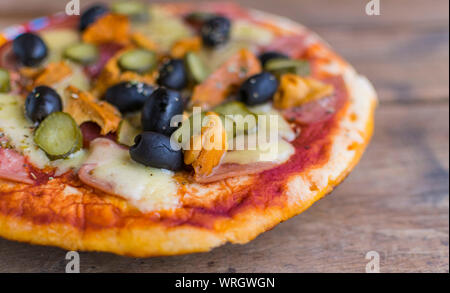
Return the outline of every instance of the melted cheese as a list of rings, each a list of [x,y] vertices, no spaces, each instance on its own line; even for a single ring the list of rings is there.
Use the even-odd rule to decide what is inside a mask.
[[[247,164],[261,162],[273,162],[279,164],[281,164],[287,161],[291,155],[295,154],[295,148],[289,143],[282,139],[277,139],[273,142],[261,143],[257,143],[255,147],[249,148],[247,142],[245,150],[241,144],[240,150],[228,151],[224,156],[221,163],[226,163]],[[242,140],[238,138],[236,141],[236,145],[239,145],[239,142],[246,142],[250,140],[258,141],[255,133],[250,135],[241,136]],[[237,147],[234,148],[238,149]]]
[[[9,144],[18,152],[28,157],[29,161],[38,168],[43,168],[48,164],[49,160],[46,155],[33,141],[33,124],[24,116],[24,99],[19,96],[0,94],[0,132],[3,132],[9,140]]]
[[[233,22],[231,33],[231,40],[241,40],[248,41],[255,44],[263,45],[267,45],[271,43],[274,37],[272,32],[260,26],[247,21],[239,20]]]
[[[40,33],[40,35],[48,47],[49,55],[46,61],[49,62],[56,62],[61,60],[63,51],[67,46],[76,43],[80,41],[79,33],[73,29],[54,29],[50,30],[45,30]]]
[[[273,108],[271,103],[267,103],[259,106],[249,107],[249,110],[258,115],[262,115],[266,116],[266,125],[267,137],[273,131],[277,131],[279,136],[280,137],[288,141],[292,141],[296,138],[296,134],[289,124],[284,118],[277,110]],[[270,115],[278,116],[277,123],[270,123]]]
[[[113,188],[113,193],[119,195],[144,212],[173,209],[179,206],[179,198],[177,194],[178,188],[178,184],[173,177],[174,173],[170,171],[162,169],[151,168],[135,162],[131,159],[127,150],[114,145],[115,144],[95,143],[86,163],[97,165],[90,173],[97,182],[105,183]]]

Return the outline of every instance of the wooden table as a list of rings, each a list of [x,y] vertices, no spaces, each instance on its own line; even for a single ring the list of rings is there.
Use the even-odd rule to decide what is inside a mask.
[[[373,140],[361,162],[347,180],[330,195],[302,214],[265,233],[247,245],[226,245],[207,253],[182,256],[144,259],[134,259],[103,253],[81,253],[81,272],[365,272],[367,251],[375,250],[380,254],[380,272],[449,272],[449,17],[447,0],[432,1],[414,0],[381,1],[381,16],[366,16],[365,9],[366,0],[308,0],[304,1],[286,0],[265,0],[240,1],[245,5],[286,16],[303,23],[319,33],[342,55],[373,82],[379,94],[380,102],[376,117],[376,128]],[[63,272],[66,264],[65,251],[55,248],[34,246],[0,239],[0,272]],[[32,18],[64,9],[65,1],[19,0],[0,2],[0,28]],[[83,6],[93,1],[81,0]]]

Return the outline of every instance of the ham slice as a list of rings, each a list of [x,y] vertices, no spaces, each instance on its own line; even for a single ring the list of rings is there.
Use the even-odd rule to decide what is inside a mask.
[[[229,178],[234,177],[250,175],[259,173],[273,168],[279,164],[272,162],[258,162],[256,163],[246,164],[246,165],[226,163],[218,166],[212,171],[212,173],[207,176],[203,177],[196,176],[195,181],[199,183],[209,183]]]
[[[271,51],[276,51],[285,54],[294,59],[301,58],[304,54],[307,48],[306,39],[306,35],[295,35],[291,36],[281,36],[276,39],[269,45],[265,47],[260,51],[264,52]]]
[[[11,149],[0,148],[0,178],[23,183],[32,184],[35,182],[29,177],[28,169],[27,171],[25,157],[15,151]]]

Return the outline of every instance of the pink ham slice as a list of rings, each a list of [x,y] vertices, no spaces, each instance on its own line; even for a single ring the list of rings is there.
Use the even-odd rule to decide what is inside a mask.
[[[105,157],[101,152],[101,148],[105,147],[112,148],[116,148],[123,149],[123,147],[117,144],[111,140],[106,138],[95,138],[90,144],[90,154],[85,164],[80,168],[78,172],[78,176],[81,181],[87,185],[105,192],[110,194],[114,194],[114,187],[111,183],[97,179],[93,176],[91,171],[95,169],[98,164],[93,162],[97,160],[98,156],[104,158],[104,160],[108,160],[108,157]]]
[[[235,164],[225,163],[227,164],[222,164],[215,168],[211,174],[205,177],[200,177],[196,176],[195,181],[199,183],[209,183],[229,178],[233,177],[250,175],[260,173],[266,170],[274,168],[278,164],[270,162],[259,162],[257,163],[253,163],[245,165]]]
[[[307,48],[306,39],[306,35],[294,35],[292,36],[281,36],[276,39],[269,45],[263,48],[262,48],[261,52],[276,51],[284,54],[290,57],[295,59],[300,58],[304,55],[304,53]]]
[[[34,182],[29,176],[28,170],[26,168],[26,162],[25,157],[21,155],[15,151],[11,149],[0,148],[0,178],[22,183],[33,184]]]

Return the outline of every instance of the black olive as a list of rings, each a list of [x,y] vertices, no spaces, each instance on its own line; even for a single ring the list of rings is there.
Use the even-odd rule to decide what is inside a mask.
[[[31,33],[25,33],[15,38],[13,42],[13,51],[22,64],[26,66],[35,66],[40,64],[46,57],[48,53],[48,49],[45,43],[38,35]]]
[[[288,59],[290,58],[286,55],[282,53],[274,51],[270,51],[263,53],[258,57],[263,67],[264,67],[267,62],[273,59]]]
[[[170,89],[162,88],[157,88],[151,95],[144,104],[142,111],[142,116],[141,120],[143,129],[145,131],[154,131],[169,136],[175,131],[177,127],[171,127],[170,122],[173,116],[176,115],[182,114],[184,105],[184,103],[179,93]]]
[[[183,60],[179,59],[171,59],[163,64],[159,72],[159,76],[157,80],[158,84],[165,87],[176,90],[180,90],[186,87],[188,81],[186,68]]]
[[[79,29],[80,31],[84,31],[87,27],[109,11],[109,9],[105,6],[101,4],[97,4],[92,6],[83,12],[80,18]]]
[[[225,44],[229,40],[230,36],[231,27],[231,23],[229,19],[221,16],[217,16],[207,20],[201,27],[201,33],[203,42],[206,46],[210,47],[214,47]]]
[[[248,105],[255,105],[263,103],[271,99],[277,90],[279,84],[275,76],[268,72],[265,72],[252,76],[243,83],[240,89],[239,95],[241,100]]]
[[[27,96],[25,103],[25,111],[28,118],[34,122],[40,122],[44,119],[50,114],[54,112],[62,111],[62,103],[61,99],[59,95],[56,91],[49,87],[45,86],[39,86],[34,88],[32,92]]]
[[[175,149],[171,147],[170,138],[162,134],[154,132],[143,132],[135,137],[135,144],[129,148],[130,155],[133,160],[146,166],[171,170],[180,170],[183,166],[183,155],[181,149]]]
[[[109,88],[106,92],[105,97],[106,101],[118,108],[120,112],[125,113],[129,112],[133,112],[139,110],[143,107],[145,101],[147,100],[154,90],[154,87],[145,83],[139,82],[130,81],[126,81],[117,84]]]

